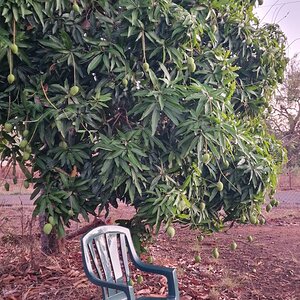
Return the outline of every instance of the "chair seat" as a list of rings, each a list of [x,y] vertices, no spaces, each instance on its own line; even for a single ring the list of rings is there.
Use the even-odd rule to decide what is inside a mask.
[[[175,300],[175,298],[173,297],[147,297],[141,296],[143,297],[139,297],[135,300]],[[116,294],[106,299],[109,300],[127,300],[127,298],[125,294],[123,293],[120,293]]]
[[[110,300],[126,300],[128,299],[125,293],[121,292],[116,294],[115,294],[105,299]]]
[[[175,300],[175,298],[173,297],[141,297],[137,298],[137,300]]]

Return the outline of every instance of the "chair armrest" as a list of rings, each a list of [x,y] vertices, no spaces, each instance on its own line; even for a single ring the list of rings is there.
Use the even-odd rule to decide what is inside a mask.
[[[135,257],[133,260],[134,265],[139,269],[145,272],[156,274],[158,274],[166,277],[167,278],[168,290],[169,297],[174,297],[174,300],[179,300],[178,279],[177,281],[176,269],[167,267],[149,264],[143,263],[140,259]]]
[[[135,258],[133,261],[136,266],[137,267],[141,270],[146,272],[150,272],[155,274],[166,275],[173,272],[174,268],[173,268],[162,266],[151,264],[145,263],[143,262],[139,259]]]
[[[168,290],[168,297],[174,300],[180,300],[179,295],[178,282],[177,278],[176,271],[174,268],[170,268],[162,266],[158,266],[150,264],[147,264],[141,261],[135,250],[132,239],[128,231],[127,236],[126,234],[127,239],[127,243],[129,247],[129,252],[132,260],[135,266],[139,269],[143,271],[161,275],[165,276],[167,278]]]
[[[112,282],[104,281],[96,277],[89,275],[91,274],[86,274],[89,280],[93,283],[101,287],[102,287],[119,290],[124,292],[128,298],[128,299],[132,299],[129,297],[131,297],[133,293],[133,287],[122,283],[117,283],[119,284]]]

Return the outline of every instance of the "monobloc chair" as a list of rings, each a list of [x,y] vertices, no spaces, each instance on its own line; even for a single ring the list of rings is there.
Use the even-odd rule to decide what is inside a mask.
[[[97,227],[93,229],[83,236],[81,240],[82,255],[84,270],[89,280],[102,288],[103,296],[103,300],[132,300],[137,299],[141,300],[154,299],[166,299],[179,300],[178,282],[175,269],[166,267],[143,263],[139,258],[135,250],[129,229],[120,226],[109,225]],[[135,298],[133,288],[130,284],[130,275],[128,261],[128,253],[134,265],[139,269],[143,271],[162,275],[167,278],[168,290],[168,296],[159,298],[153,297],[143,297]]]

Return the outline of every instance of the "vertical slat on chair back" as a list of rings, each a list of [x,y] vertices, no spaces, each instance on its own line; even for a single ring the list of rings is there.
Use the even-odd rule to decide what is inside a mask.
[[[120,234],[120,242],[122,258],[124,269],[126,277],[126,281],[129,282],[130,278],[129,264],[128,261],[128,251],[126,242],[126,238],[124,234]]]
[[[99,277],[103,280],[110,282],[123,283],[128,283],[129,279],[129,271],[127,251],[126,240],[126,236],[122,233],[108,233],[104,234],[100,234],[92,239],[89,244],[89,248],[94,265]],[[102,288],[104,295],[104,299],[114,295],[121,292],[113,289],[106,289]]]
[[[107,282],[115,282],[114,277],[113,270],[111,265],[109,253],[106,242],[106,238],[104,234],[95,238],[95,242],[98,254],[100,258],[103,270],[104,275]],[[116,293],[116,291],[114,290],[109,289],[105,289],[106,296],[110,296]]]
[[[120,243],[118,242],[118,238],[117,234],[113,234],[110,233],[106,234],[106,238],[107,242],[108,250],[110,257],[112,269],[114,276],[115,280],[117,283],[124,282],[124,275],[122,271],[120,257],[119,247]]]
[[[93,272],[96,277],[98,276],[100,279],[106,281],[106,277],[104,273],[102,260],[100,256],[99,255],[99,250],[100,246],[99,244],[99,240],[91,239],[87,245],[90,253],[89,260],[87,260],[87,265],[90,265],[90,273],[93,268]],[[108,296],[107,290],[104,288],[102,288],[103,295],[103,299],[106,299]]]

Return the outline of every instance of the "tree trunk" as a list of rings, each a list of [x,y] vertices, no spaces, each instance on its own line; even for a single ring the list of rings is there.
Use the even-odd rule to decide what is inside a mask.
[[[48,235],[44,233],[43,228],[46,222],[46,218],[45,214],[43,214],[39,216],[39,221],[41,236],[41,251],[46,254],[49,255],[58,253],[63,252],[64,248],[64,239],[58,239],[57,233],[55,229],[53,228],[50,234]]]

